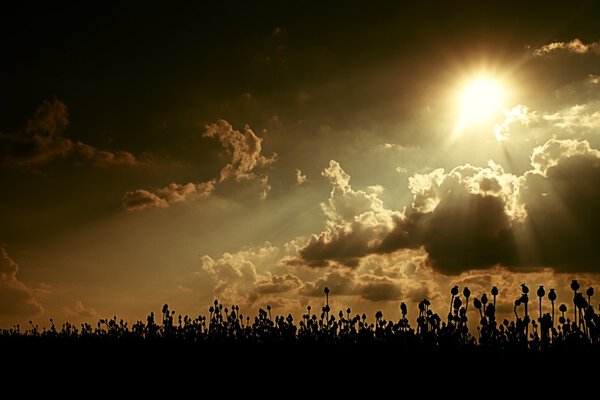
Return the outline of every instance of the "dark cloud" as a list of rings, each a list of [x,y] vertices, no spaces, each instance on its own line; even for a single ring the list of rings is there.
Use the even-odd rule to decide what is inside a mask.
[[[50,101],[44,101],[34,114],[33,118],[28,120],[23,131],[16,134],[10,134],[0,133],[0,163],[7,165],[21,167],[36,167],[50,162],[58,158],[73,156],[76,162],[84,162],[99,166],[133,165],[137,162],[134,155],[125,151],[112,152],[105,150],[100,150],[90,145],[72,140],[63,134],[69,122],[69,118],[66,104],[55,98]]]
[[[505,211],[505,205],[502,199],[489,195],[474,194],[458,189],[456,193],[451,193],[441,201],[431,213],[413,213],[407,220],[398,221],[397,227],[384,242],[381,251],[391,251],[401,248],[413,248],[421,245],[428,254],[428,260],[435,269],[446,274],[453,274],[464,270],[485,268],[498,264],[514,264],[514,239],[511,229],[511,221]]]
[[[255,291],[260,295],[281,293],[288,292],[292,291],[298,288],[302,285],[302,280],[296,276],[292,274],[286,274],[282,275],[273,275],[270,280],[264,280],[256,283],[255,287]]]
[[[19,270],[18,264],[9,256],[4,248],[0,248],[0,315],[20,315],[25,316],[38,314],[42,312],[42,307],[34,295],[34,290],[26,285],[17,278],[17,274]]]
[[[327,218],[326,229],[319,234],[311,235],[306,244],[299,251],[300,260],[290,260],[291,264],[302,262],[314,267],[322,267],[337,263],[352,267],[356,267],[362,257],[378,251],[382,241],[394,228],[394,219],[401,218],[401,213],[385,209],[377,191],[373,193],[353,189],[350,184],[350,176],[343,170],[338,162],[331,160],[328,167],[321,174],[329,179],[333,187],[327,202],[320,205]]]
[[[594,242],[600,226],[600,207],[596,201],[600,194],[600,152],[591,148],[587,141],[563,140],[553,139],[534,149],[531,158],[532,169],[520,177],[505,173],[498,165],[491,163],[488,168],[479,168],[466,165],[446,173],[440,169],[426,175],[416,175],[410,183],[414,196],[413,208],[405,213],[393,213],[381,206],[376,214],[372,209],[352,218],[348,223],[334,223],[330,216],[329,227],[318,235],[312,235],[299,252],[299,258],[291,263],[303,263],[310,266],[326,266],[335,263],[355,268],[364,256],[375,253],[384,254],[403,249],[425,249],[429,265],[445,274],[457,274],[468,270],[485,269],[498,264],[512,268],[551,267],[558,271],[596,272],[597,247]],[[347,175],[343,182],[346,186],[345,192],[355,194]],[[389,219],[371,218],[375,215],[387,215]],[[335,203],[335,184],[330,203]]]
[[[587,141],[559,140],[552,139],[532,152],[532,165],[534,169],[523,176],[518,200],[526,211],[523,218],[511,218],[507,212],[505,202],[498,197],[475,194],[445,197],[430,215],[412,215],[417,219],[409,229],[410,235],[423,245],[433,266],[446,273],[456,273],[465,270],[483,268],[497,264],[516,268],[551,267],[558,271],[585,272],[599,272],[595,263],[597,248],[594,242],[600,223],[600,208],[597,199],[600,194],[600,152],[591,148]],[[408,229],[401,225],[400,229]]]
[[[376,301],[398,300],[402,298],[402,291],[398,282],[386,276],[377,276],[369,274],[357,274],[353,271],[349,270],[337,270],[329,273],[313,282],[308,282],[299,290],[299,294],[310,297],[320,297],[324,296],[323,291],[324,287],[328,287],[333,294],[344,296],[357,296],[364,300]]]
[[[593,153],[575,155],[562,159],[547,170],[546,176],[538,174],[528,174],[523,195],[527,212],[527,218],[524,223],[520,237],[528,244],[529,252],[522,252],[521,258],[526,265],[540,265],[552,267],[559,271],[570,272],[600,272],[598,265],[598,247],[596,239],[600,233],[600,205],[598,201],[600,194],[600,156]]]

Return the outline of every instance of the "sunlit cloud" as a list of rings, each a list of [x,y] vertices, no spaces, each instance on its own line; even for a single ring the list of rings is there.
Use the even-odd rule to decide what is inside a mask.
[[[600,54],[600,42],[583,43],[580,39],[575,38],[573,40],[565,42],[553,42],[542,46],[532,51],[533,56],[542,56],[549,55],[553,53],[564,52],[576,54],[586,54],[591,53],[596,54]]]
[[[171,183],[165,187],[153,190],[137,189],[127,192],[123,198],[122,207],[129,211],[139,211],[150,208],[166,208],[176,203],[180,203],[193,198],[205,198],[211,195],[219,183],[229,180],[237,182],[248,181],[254,181],[258,183],[259,191],[259,198],[266,199],[271,188],[268,181],[268,175],[256,171],[272,166],[277,160],[276,152],[266,158],[262,153],[262,139],[255,134],[247,125],[242,133],[236,130],[226,121],[220,120],[213,124],[207,125],[203,137],[216,138],[224,147],[229,158],[228,162],[221,170],[218,177],[205,182],[196,183],[192,182],[185,184]]]
[[[229,162],[221,169],[219,180],[221,182],[230,178],[236,181],[249,180],[257,177],[255,172],[258,168],[271,166],[277,159],[277,154],[274,153],[267,157],[262,154],[262,139],[259,137],[246,125],[243,131],[236,130],[226,121],[220,120],[215,123],[207,125],[203,137],[214,138],[220,142],[226,151],[230,158]]]
[[[562,160],[577,156],[589,156],[593,158],[600,159],[600,151],[592,148],[587,140],[580,141],[569,139],[560,140],[554,139],[549,139],[544,145],[534,148],[531,155],[531,164],[534,168],[534,172],[547,176],[548,170],[553,167],[557,166]]]
[[[543,115],[543,120],[547,122],[552,126],[570,133],[578,132],[579,133],[584,133],[597,132],[600,127],[600,111],[598,111],[600,106],[600,101],[596,101],[590,103],[572,106],[560,111]]]
[[[509,133],[512,125],[517,123],[522,126],[527,127],[538,120],[537,112],[532,111],[526,106],[518,104],[510,109],[501,110],[505,120],[494,126],[494,131],[497,141],[501,142],[509,139],[510,135]]]
[[[173,204],[183,202],[192,198],[205,198],[211,195],[215,187],[215,181],[212,180],[207,182],[203,182],[198,184],[190,183],[183,185],[172,183],[164,187],[151,192],[143,189],[139,189],[132,191],[126,193],[122,201],[122,206],[129,211],[140,211],[149,208],[166,208]]]
[[[376,190],[368,192],[354,189],[350,184],[350,175],[345,172],[337,161],[331,160],[328,167],[323,170],[322,175],[330,180],[332,187],[328,201],[320,205],[326,218],[326,229],[320,233],[311,235],[306,243],[299,251],[299,258],[290,260],[290,264],[304,263],[316,267],[324,267],[332,263],[340,263],[347,266],[357,266],[360,258],[374,252],[382,245],[382,240],[394,229],[394,218],[402,218],[401,212],[394,212],[385,208],[382,201],[378,196],[381,192]]]
[[[305,174],[304,175],[300,169],[296,169],[295,171],[296,183],[297,185],[301,185],[307,182],[308,180],[307,176]]]

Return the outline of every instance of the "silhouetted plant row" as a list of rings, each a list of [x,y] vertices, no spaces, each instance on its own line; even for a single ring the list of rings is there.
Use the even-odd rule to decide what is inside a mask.
[[[416,326],[411,326],[407,317],[408,309],[405,303],[400,304],[400,320],[386,320],[381,311],[376,312],[374,322],[368,322],[366,314],[352,314],[352,309],[341,310],[335,315],[329,307],[329,288],[324,287],[325,305],[316,314],[309,305],[297,324],[292,316],[271,316],[271,306],[259,309],[257,317],[244,316],[236,304],[229,308],[215,300],[207,314],[194,318],[178,315],[164,304],[160,322],[152,312],[145,322],[139,321],[132,325],[116,318],[99,320],[96,326],[85,323],[78,327],[66,322],[59,331],[51,318],[51,327],[41,329],[30,322],[31,327],[25,330],[18,326],[0,331],[0,340],[18,339],[48,341],[78,341],[155,342],[267,344],[271,343],[300,344],[305,343],[350,344],[389,343],[412,347],[447,348],[486,347],[501,349],[517,348],[539,350],[554,348],[594,345],[600,341],[600,315],[595,312],[590,301],[595,292],[591,287],[583,294],[577,281],[573,280],[570,286],[573,292],[572,321],[567,315],[568,308],[564,303],[558,307],[559,317],[555,320],[555,303],[557,296],[553,288],[547,292],[542,285],[537,290],[538,306],[537,318],[529,313],[529,287],[521,284],[522,292],[514,302],[514,320],[498,321],[496,317],[496,302],[499,292],[496,286],[491,288],[491,301],[486,294],[472,298],[470,290],[465,286],[460,297],[458,285],[452,288],[448,314],[445,321],[430,309],[430,302],[426,299],[419,302]],[[478,322],[476,332],[470,332],[468,326],[468,313],[471,302]],[[542,304],[546,296],[551,304],[551,313],[542,313]]]

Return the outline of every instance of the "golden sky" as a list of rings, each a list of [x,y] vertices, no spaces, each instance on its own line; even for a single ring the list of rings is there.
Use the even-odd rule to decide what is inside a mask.
[[[324,285],[331,289],[332,308],[397,316],[402,300],[412,306],[426,296],[443,316],[452,285],[469,286],[474,297],[500,287],[499,311],[509,316],[521,283],[557,288],[558,302],[570,302],[568,283],[577,277],[584,288],[600,282],[596,251],[600,216],[600,28],[594,16],[600,12],[595,2],[568,2],[559,7],[532,2],[503,3],[496,6],[467,2],[419,5],[333,2],[282,4],[276,2],[168,5],[159,3],[90,9],[56,6],[10,6],[0,17],[0,43],[4,53],[1,71],[0,154],[0,328],[35,321],[88,321],[116,315],[135,321],[169,303],[178,313],[203,314],[214,298],[252,312],[270,303],[276,313],[301,313],[307,305],[320,306]]]

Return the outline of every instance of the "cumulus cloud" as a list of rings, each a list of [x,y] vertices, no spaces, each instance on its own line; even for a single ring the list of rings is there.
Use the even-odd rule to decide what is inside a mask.
[[[415,174],[409,181],[409,187],[413,194],[412,208],[400,212],[386,209],[376,194],[353,189],[350,185],[350,176],[333,160],[322,174],[330,179],[333,187],[329,201],[321,206],[327,218],[325,231],[310,236],[298,252],[298,257],[287,262],[292,265],[301,264],[316,267],[339,265],[357,268],[365,257],[374,254],[392,253],[400,250],[422,249],[427,255],[427,263],[437,271],[446,274],[458,274],[464,271],[490,268],[499,264],[514,269],[550,267],[558,271],[596,271],[594,260],[596,249],[593,240],[600,225],[600,209],[596,200],[600,195],[600,151],[593,149],[587,141],[552,139],[533,150],[531,156],[532,169],[519,176],[505,172],[501,166],[491,161],[487,167],[477,167],[467,164],[448,171],[437,169],[427,174]]]
[[[338,263],[348,266],[357,266],[361,257],[376,252],[381,245],[383,240],[394,228],[394,220],[402,217],[402,213],[390,211],[384,207],[383,202],[379,199],[377,190],[367,193],[366,191],[353,189],[350,184],[350,177],[342,168],[338,162],[331,160],[328,167],[323,170],[322,175],[330,180],[333,187],[327,202],[320,205],[327,219],[325,230],[318,234],[311,235],[307,242],[299,251],[300,260],[294,258],[288,262],[294,264],[303,262],[316,267],[327,267],[331,262]]]
[[[35,315],[42,312],[42,307],[35,296],[35,290],[19,280],[17,276],[19,269],[18,265],[8,254],[5,249],[0,247],[0,315]]]
[[[549,169],[558,165],[564,159],[576,156],[587,156],[593,159],[600,158],[600,151],[592,148],[587,140],[580,141],[569,139],[560,140],[554,139],[549,139],[544,145],[534,148],[530,158],[532,167],[534,168],[533,172],[546,176]]]
[[[586,141],[579,142],[567,140],[551,141],[537,150],[531,160],[537,160],[536,171],[526,174],[523,196],[527,211],[527,218],[521,228],[521,236],[527,245],[528,252],[523,252],[523,263],[527,265],[541,265],[551,267],[558,271],[599,272],[597,264],[597,239],[600,225],[600,206],[597,200],[600,195],[600,152],[591,148]]]
[[[247,124],[242,132],[235,130],[226,120],[220,120],[215,123],[207,125],[203,137],[215,138],[221,143],[230,157],[229,162],[221,169],[219,180],[221,182],[228,179],[233,179],[237,181],[247,180],[256,178],[255,169],[272,165],[277,160],[277,154],[275,153],[266,158],[262,153],[262,138],[259,138]]]
[[[150,208],[166,208],[173,204],[183,202],[192,198],[204,198],[210,196],[218,184],[231,179],[236,182],[247,181],[255,181],[258,185],[260,199],[266,199],[271,188],[266,174],[258,171],[263,168],[271,166],[277,159],[276,152],[266,158],[262,153],[262,140],[247,125],[242,133],[234,129],[227,121],[220,120],[213,124],[207,125],[203,137],[215,138],[224,146],[230,160],[221,170],[218,177],[205,182],[196,183],[192,182],[185,184],[171,183],[163,188],[152,190],[138,189],[127,192],[122,201],[123,208],[129,211],[138,211]]]
[[[291,273],[282,261],[279,250],[267,243],[260,247],[247,247],[235,253],[224,253],[218,260],[207,256],[201,258],[203,272],[213,281],[215,297],[226,304],[238,304],[247,309],[257,305],[274,304],[284,305],[289,309],[300,310],[308,304],[323,296],[323,290],[326,285],[335,297],[337,305],[348,305],[357,301],[363,303],[394,302],[403,301],[416,302],[426,297],[437,298],[437,284],[433,282],[431,269],[422,264],[423,257],[421,253],[399,252],[392,255],[369,255],[362,259],[357,269],[322,269],[302,271],[298,274]]]
[[[97,166],[133,165],[137,163],[135,156],[129,152],[123,151],[112,152],[107,150],[100,150],[88,144],[74,141],[63,134],[69,122],[69,118],[66,104],[55,98],[50,101],[44,101],[36,111],[31,119],[27,121],[23,131],[16,134],[0,133],[0,163],[7,165],[19,167],[36,167],[50,162],[56,159],[72,156],[77,163],[85,162]]]
[[[276,262],[279,250],[268,242],[260,247],[248,247],[235,253],[225,253],[216,260],[206,255],[201,257],[202,269],[213,281],[214,294],[216,298],[226,303],[248,306],[254,305],[258,299],[283,293],[288,293],[297,289],[302,285],[302,280],[293,274],[285,273],[279,275],[268,272],[268,267]]]
[[[536,284],[544,284],[548,288],[556,288],[560,300],[572,298],[568,287],[562,287],[569,277],[551,268],[517,271],[497,265],[486,268],[453,271],[450,275],[433,267],[425,250],[402,250],[387,254],[371,254],[360,259],[357,268],[309,269],[310,275],[298,269],[299,274],[290,273],[280,262],[278,250],[268,243],[260,247],[247,247],[236,253],[226,253],[216,260],[206,256],[202,259],[203,273],[208,274],[215,284],[215,297],[225,304],[240,304],[245,310],[269,304],[275,307],[285,307],[286,312],[301,312],[309,304],[324,304],[324,287],[330,288],[330,303],[335,314],[347,307],[357,308],[370,314],[379,309],[386,310],[389,317],[399,316],[398,304],[405,301],[409,306],[409,317],[414,319],[414,308],[419,301],[425,298],[430,300],[434,311],[443,314],[447,309],[450,298],[450,288],[455,285],[470,287],[473,296],[479,296],[486,292],[491,299],[490,290],[493,285],[500,289],[500,295],[497,300],[498,311],[501,318],[513,313],[512,303],[520,293],[520,284],[524,282],[535,288]],[[598,283],[597,275],[579,272],[578,277],[584,285]],[[313,312],[319,312],[319,307],[313,307]]]
[[[519,177],[511,177],[503,182],[497,181],[502,189],[484,193],[467,189],[467,194],[454,184],[452,190],[442,195],[439,205],[430,213],[410,215],[411,225],[401,224],[398,229],[409,230],[409,237],[417,238],[428,254],[429,262],[437,269],[446,273],[454,273],[471,269],[485,268],[498,264],[512,268],[551,267],[558,271],[596,271],[594,260],[596,246],[592,242],[600,225],[600,210],[596,200],[600,194],[600,153],[584,141],[552,139],[543,145],[534,149],[531,158],[532,169]],[[406,243],[398,242],[400,247],[405,247]],[[510,201],[515,204],[511,212]]]
[[[509,132],[512,125],[517,124],[527,127],[531,124],[538,121],[538,115],[534,111],[530,111],[528,107],[523,105],[518,104],[512,108],[501,110],[505,120],[494,126],[494,131],[496,138],[499,142],[507,140],[509,137]]]
[[[328,202],[321,205],[327,218],[326,229],[320,233],[311,235],[304,246],[299,251],[299,259],[288,261],[292,264],[304,264],[315,267],[323,267],[336,264],[357,268],[361,259],[370,254],[383,254],[402,249],[416,249],[422,246],[428,252],[430,262],[440,270],[462,267],[466,262],[487,267],[497,262],[495,257],[485,258],[488,253],[496,254],[510,244],[511,237],[505,234],[516,220],[523,218],[524,211],[519,201],[520,178],[504,172],[501,166],[492,162],[485,168],[466,165],[455,168],[447,173],[442,169],[435,170],[428,174],[417,174],[409,179],[409,187],[414,194],[412,210],[402,212],[386,209],[377,194],[353,189],[350,184],[350,176],[333,160],[322,174],[331,180],[333,188]]]
[[[563,52],[577,54],[593,54],[600,55],[600,42],[594,42],[587,44],[583,43],[580,39],[576,38],[567,42],[554,42],[544,45],[532,51],[533,56],[546,56],[555,53]]]

